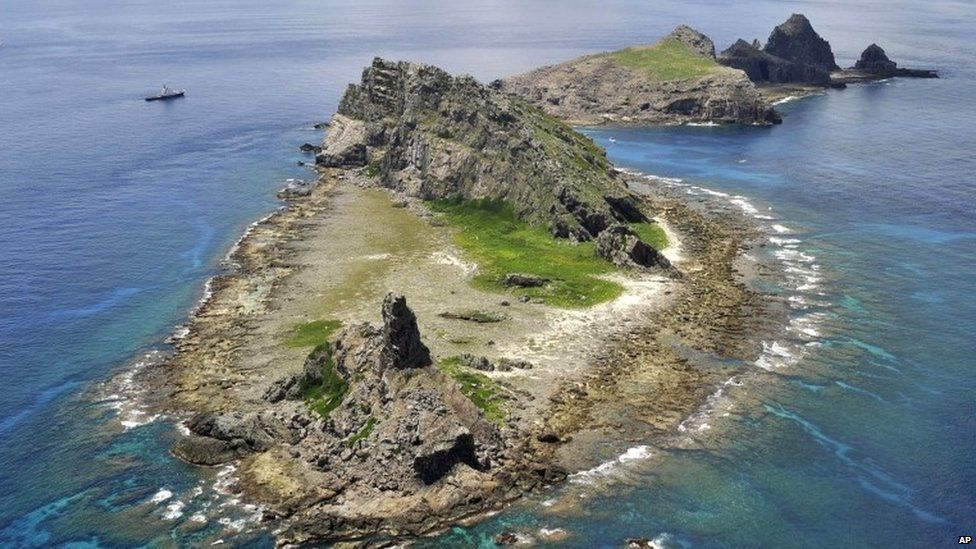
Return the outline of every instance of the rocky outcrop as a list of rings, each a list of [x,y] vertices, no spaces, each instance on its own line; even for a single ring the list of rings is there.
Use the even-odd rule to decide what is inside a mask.
[[[271,505],[271,513],[282,518],[279,541],[283,543],[327,542],[373,535],[417,535],[460,517],[496,506],[515,496],[515,485],[526,472],[518,453],[506,445],[497,426],[484,418],[480,409],[462,392],[455,380],[437,368],[421,338],[416,318],[403,297],[390,293],[381,307],[382,326],[363,324],[346,328],[329,344],[319,346],[309,356],[302,371],[277,380],[266,390],[262,411],[199,413],[184,423],[189,433],[172,448],[175,455],[191,463],[210,465],[239,459],[240,482],[246,494]]]
[[[388,294],[384,300],[382,307],[382,317],[384,324],[382,332],[382,349],[380,363],[383,368],[420,368],[428,366],[432,363],[429,350],[421,340],[416,318],[413,312],[408,308],[404,297],[392,294]]]
[[[607,160],[602,149],[555,118],[510,95],[485,87],[469,76],[454,77],[432,66],[376,59],[363,73],[361,83],[350,86],[342,99],[319,158],[321,166],[356,166],[368,161],[377,183],[409,196],[425,199],[499,199],[514,205],[516,216],[532,224],[546,227],[556,236],[588,241],[613,222],[647,217],[639,210],[638,203]]]
[[[793,62],[768,53],[758,48],[757,44],[750,44],[740,38],[736,43],[724,50],[718,58],[718,63],[744,71],[750,80],[757,83],[774,83],[781,84],[796,83],[823,86],[830,84],[830,73],[820,67]]]
[[[670,263],[652,247],[641,240],[635,231],[626,225],[619,224],[611,227],[600,234],[596,241],[596,249],[599,256],[621,267],[632,268],[670,267]]]
[[[774,28],[770,35],[764,48],[763,52],[800,65],[814,67],[829,73],[833,71],[839,70],[829,43],[821,37],[813,28],[809,20],[803,14],[792,14],[788,20]]]
[[[896,63],[890,60],[883,49],[876,44],[871,43],[862,53],[859,59],[855,64],[854,69],[862,71],[881,74],[893,74],[897,69]]]
[[[685,45],[700,56],[712,59],[716,57],[714,44],[711,39],[702,33],[686,25],[680,25],[668,36]]]
[[[913,69],[899,68],[895,62],[889,59],[885,51],[876,44],[871,44],[862,53],[859,59],[854,66],[835,75],[835,80],[850,81],[896,77],[931,78],[938,78],[937,71],[926,69]]]
[[[718,56],[718,63],[744,71],[752,82],[760,83],[842,87],[847,83],[867,81],[896,76],[928,78],[938,77],[936,71],[920,69],[901,69],[889,59],[882,48],[872,43],[862,54],[854,67],[842,71],[837,65],[829,43],[818,35],[807,18],[799,14],[793,14],[787,21],[773,29],[765,46],[761,50],[758,40],[750,44],[740,39]]]
[[[826,86],[831,83],[830,73],[838,69],[829,43],[818,35],[806,17],[799,14],[793,14],[787,21],[773,29],[765,46],[761,50],[758,39],[751,44],[741,39],[720,54],[717,61],[723,65],[743,70],[754,83],[796,84]]]
[[[324,145],[316,156],[316,164],[325,167],[358,167],[365,166],[367,162],[367,152],[365,142],[366,131],[362,121],[351,119],[337,114],[332,118]]]
[[[187,421],[186,426],[191,434],[177,442],[173,449],[175,455],[188,462],[201,465],[214,465],[242,457],[250,453],[264,451],[277,444],[292,440],[294,436],[293,431],[280,416],[269,412],[234,413],[215,413],[209,412],[197,414]]]
[[[670,124],[696,122],[735,123],[765,125],[779,123],[781,118],[742,72],[722,67],[715,62],[714,44],[706,35],[682,25],[658,43],[648,46],[637,46],[616,52],[587,56],[506,79],[497,84],[500,88],[524,98],[550,114],[575,124],[592,125],[607,123],[650,124]],[[683,56],[685,64],[695,68],[686,74],[674,75],[665,70],[663,75],[644,70],[646,64],[669,68],[673,55]],[[660,52],[660,59],[656,59],[655,52]]]

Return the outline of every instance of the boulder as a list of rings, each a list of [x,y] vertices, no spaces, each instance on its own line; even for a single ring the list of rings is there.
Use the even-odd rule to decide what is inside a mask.
[[[427,366],[432,363],[429,350],[421,340],[416,318],[413,312],[408,308],[404,296],[388,293],[383,302],[382,309],[383,328],[381,332],[382,338],[382,349],[380,357],[380,366],[384,369],[390,368],[401,369],[419,368]]]
[[[629,226],[617,224],[600,233],[596,241],[596,249],[597,255],[621,267],[632,268],[669,267],[669,262],[648,244],[641,240],[635,231]]]
[[[548,278],[534,275],[517,273],[508,273],[502,278],[501,283],[503,286],[514,287],[520,287],[524,288],[529,287],[539,287],[543,286],[550,281]]]
[[[468,353],[465,353],[458,356],[459,363],[463,366],[482,371],[493,371],[495,368],[493,364],[486,357],[473,355]]]
[[[513,369],[532,369],[534,365],[530,362],[522,359],[499,358],[497,369],[500,371],[509,371]]]

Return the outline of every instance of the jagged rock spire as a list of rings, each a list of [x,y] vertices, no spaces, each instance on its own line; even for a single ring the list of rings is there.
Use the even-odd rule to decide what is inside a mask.
[[[380,359],[382,368],[406,369],[424,367],[432,364],[429,350],[420,339],[420,335],[415,314],[407,306],[405,297],[391,292],[387,294],[383,301],[382,310],[383,327],[382,332],[382,349]]]

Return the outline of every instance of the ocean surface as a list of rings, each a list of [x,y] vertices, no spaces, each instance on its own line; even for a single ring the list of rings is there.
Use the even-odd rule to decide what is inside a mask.
[[[429,62],[485,81],[589,52],[652,41],[682,22],[704,31],[723,48],[739,37],[762,39],[792,12],[806,13],[846,67],[868,43],[879,42],[900,65],[940,69],[941,80],[890,80],[782,104],[786,121],[775,128],[698,127],[588,130],[618,165],[685,194],[727,200],[760,223],[769,238],[755,253],[779,261],[787,277],[768,291],[791,304],[791,324],[741,376],[731,379],[667,446],[638,441],[629,452],[469,529],[454,529],[424,546],[490,546],[493,535],[509,530],[566,547],[620,547],[625,538],[646,537],[665,547],[935,547],[976,533],[976,114],[971,94],[976,87],[976,9],[971,2],[672,2],[612,1],[462,2],[48,1],[3,0],[0,9],[0,278],[0,547],[103,547],[273,544],[259,522],[261,511],[233,494],[231,468],[203,470],[182,465],[166,452],[178,433],[173,424],[141,412],[125,392],[92,399],[103,381],[150,361],[204,293],[204,284],[248,225],[279,207],[273,195],[290,178],[308,178],[297,145],[321,138],[311,125],[329,117],[345,87],[375,55]],[[189,89],[185,99],[163,104],[141,101],[162,84]]]

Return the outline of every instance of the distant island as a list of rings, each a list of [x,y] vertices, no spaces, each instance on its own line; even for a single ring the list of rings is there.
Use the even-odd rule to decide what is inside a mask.
[[[494,87],[517,94],[553,115],[576,125],[619,124],[680,124],[691,123],[771,125],[782,121],[773,104],[784,97],[808,94],[826,88],[893,77],[937,77],[936,71],[898,68],[876,44],[869,45],[853,68],[841,70],[837,65],[829,43],[818,35],[804,15],[794,14],[784,23],[774,28],[764,46],[757,40],[747,42],[741,39],[717,55],[712,39],[683,24],[657,43],[587,56],[498,81]]]

